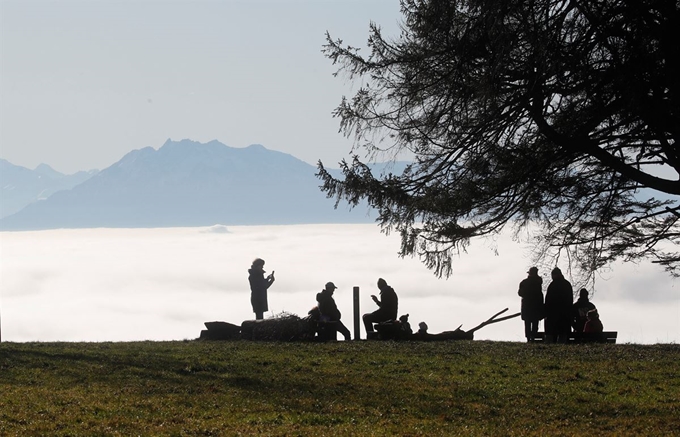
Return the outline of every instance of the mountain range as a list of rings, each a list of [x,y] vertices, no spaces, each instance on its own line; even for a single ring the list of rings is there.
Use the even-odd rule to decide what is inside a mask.
[[[71,175],[62,174],[45,164],[41,164],[33,170],[23,167],[14,165],[6,160],[0,158],[0,218],[12,215],[31,203],[48,198],[57,191],[68,190],[85,181],[98,173],[99,170],[81,171]]]
[[[334,223],[361,223],[374,221],[375,216],[365,204],[351,210],[342,202],[336,210],[334,199],[329,199],[318,189],[321,182],[315,175],[317,168],[288,154],[267,149],[259,144],[236,149],[216,141],[201,143],[189,140],[175,141],[169,140],[158,150],[148,147],[130,152],[111,166],[100,171],[80,172],[70,176],[61,175],[44,164],[32,171],[3,161],[1,170],[3,217],[0,221],[0,230],[32,230],[64,228],[121,227],[174,227],[193,226]],[[32,201],[19,209],[19,191]],[[406,163],[395,163],[392,172],[404,167]],[[58,181],[60,185],[39,185],[46,181]]]

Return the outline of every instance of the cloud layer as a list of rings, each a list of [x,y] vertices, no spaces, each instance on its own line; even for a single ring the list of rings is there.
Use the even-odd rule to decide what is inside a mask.
[[[302,225],[298,226],[273,226],[149,229],[93,229],[0,233],[0,311],[3,341],[97,341],[176,340],[197,338],[206,321],[220,320],[238,324],[253,317],[249,301],[247,270],[255,257],[266,259],[266,271],[276,270],[277,280],[270,290],[268,316],[282,312],[304,315],[315,303],[315,295],[328,280],[339,286],[335,296],[347,327],[352,327],[352,287],[361,287],[361,314],[376,309],[369,296],[377,293],[376,280],[382,276],[400,295],[400,314],[409,314],[412,325],[425,320],[433,333],[457,328],[470,329],[506,307],[509,314],[519,312],[518,284],[529,266],[526,249],[503,235],[496,242],[498,254],[483,244],[473,244],[468,253],[454,260],[454,273],[449,279],[438,279],[416,259],[398,257],[399,237],[382,235],[375,225]],[[680,338],[680,293],[674,281],[653,264],[617,264],[597,281],[594,299],[607,330],[619,330],[619,342],[648,343],[677,343]],[[508,341],[523,341],[523,325],[519,317],[477,330],[474,338]],[[549,272],[540,272],[547,286]]]

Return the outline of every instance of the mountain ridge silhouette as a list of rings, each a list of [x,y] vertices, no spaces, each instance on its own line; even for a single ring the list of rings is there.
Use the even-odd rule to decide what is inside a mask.
[[[56,192],[47,198],[31,203],[19,211],[0,220],[0,231],[70,228],[127,227],[172,227],[226,225],[308,224],[317,223],[366,223],[374,221],[374,215],[365,203],[353,209],[342,203],[335,209],[335,199],[329,199],[318,189],[321,182],[315,175],[317,168],[286,153],[270,150],[258,144],[242,148],[229,147],[216,140],[205,143],[188,140],[174,141],[169,139],[158,149],[147,147],[129,152],[118,161],[71,188]]]

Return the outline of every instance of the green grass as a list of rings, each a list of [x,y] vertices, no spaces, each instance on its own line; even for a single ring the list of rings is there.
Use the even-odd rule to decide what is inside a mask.
[[[0,343],[0,436],[9,435],[312,435],[316,436],[359,435],[440,435],[547,436],[570,435],[680,435],[680,345],[554,345],[472,341],[432,342],[384,342],[290,343],[185,341],[179,342],[97,343]]]

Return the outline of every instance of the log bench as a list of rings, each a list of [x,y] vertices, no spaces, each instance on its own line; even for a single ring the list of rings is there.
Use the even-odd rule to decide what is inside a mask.
[[[572,332],[570,333],[568,342],[573,343],[587,343],[591,342],[610,343],[616,343],[618,332],[616,331],[605,331],[601,333],[582,333]],[[545,332],[538,332],[535,337],[535,341],[545,341]]]
[[[325,321],[319,320],[315,322],[316,326],[315,330],[317,335],[317,340],[322,341],[337,341],[337,322],[333,321]]]
[[[235,340],[240,338],[241,332],[241,327],[227,322],[217,321],[203,323],[207,329],[201,331],[199,339],[204,340]]]

